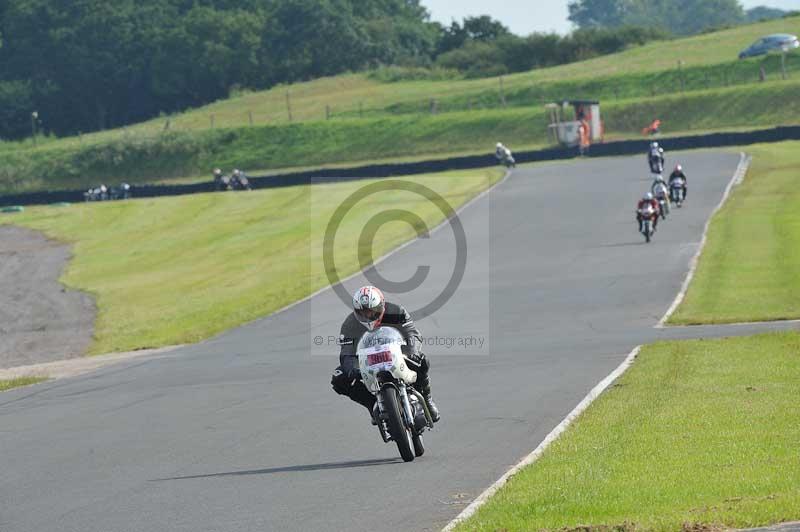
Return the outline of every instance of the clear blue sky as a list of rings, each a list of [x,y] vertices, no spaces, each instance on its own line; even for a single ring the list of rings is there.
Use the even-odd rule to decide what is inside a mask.
[[[447,24],[453,19],[460,20],[466,16],[488,14],[506,24],[515,34],[526,35],[535,31],[555,31],[563,34],[571,30],[571,24],[566,20],[568,0],[422,0],[422,4],[428,8],[434,20]],[[793,9],[800,10],[800,0],[742,0],[741,3],[747,8],[763,5],[785,9]]]

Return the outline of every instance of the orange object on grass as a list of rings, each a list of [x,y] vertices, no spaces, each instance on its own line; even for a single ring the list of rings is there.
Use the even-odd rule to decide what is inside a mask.
[[[642,135],[648,135],[658,133],[661,124],[661,120],[656,119],[647,127],[642,130]]]

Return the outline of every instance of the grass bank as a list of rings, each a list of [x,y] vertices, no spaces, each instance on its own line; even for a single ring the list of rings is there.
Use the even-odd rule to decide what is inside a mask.
[[[796,422],[796,399],[800,390],[800,334],[789,333],[740,339],[662,343],[644,348],[634,365],[555,442],[537,463],[518,474],[458,530],[512,531],[597,529],[685,530],[691,527],[744,528],[800,519],[800,462],[796,458],[800,427]]]
[[[545,110],[539,105],[529,107],[447,113],[438,115],[405,115],[366,119],[351,119],[246,128],[189,132],[168,132],[153,137],[130,133],[107,143],[67,146],[56,143],[37,148],[0,154],[0,194],[47,189],[81,188],[124,180],[133,183],[173,180],[200,175],[206,180],[212,167],[238,167],[257,171],[372,161],[378,159],[440,157],[455,153],[491,153],[495,142],[503,141],[516,149],[547,145]],[[656,116],[663,120],[665,132],[763,127],[800,122],[799,80],[693,92],[608,103],[603,109],[607,132],[612,138],[638,137],[641,129]]]
[[[683,302],[669,322],[674,324],[729,323],[734,322],[775,320],[800,318],[800,189],[797,182],[800,169],[800,141],[756,146],[747,149],[755,157],[749,174],[711,224],[708,243],[703,253],[694,279]]]
[[[22,378],[13,379],[7,380],[0,380],[0,392],[6,391],[14,388],[26,386],[42,382],[48,379],[41,377],[24,377]]]
[[[333,212],[349,194],[372,181],[315,185],[314,198],[325,197],[325,202],[312,201],[312,187],[307,186],[243,193],[213,193],[182,197],[97,204],[31,208],[18,215],[0,215],[0,223],[13,223],[37,229],[53,238],[74,243],[72,260],[62,280],[68,286],[94,294],[99,309],[91,354],[195,342],[270,313],[327,285],[318,243]],[[400,190],[383,193],[380,202],[371,201],[344,219],[336,240],[345,243],[337,254],[337,267],[341,278],[358,270],[356,238],[366,222],[386,205],[398,202],[432,226],[444,217],[436,206],[421,197]],[[440,193],[455,209],[497,181],[502,173],[498,169],[414,177],[411,181],[425,185]],[[377,257],[417,234],[407,224],[387,224],[378,234],[374,251]]]

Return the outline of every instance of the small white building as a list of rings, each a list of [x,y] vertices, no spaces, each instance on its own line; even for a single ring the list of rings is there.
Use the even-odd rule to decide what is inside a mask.
[[[582,142],[581,132],[583,127],[588,131],[583,141],[583,147],[587,147],[592,143],[603,142],[604,130],[600,112],[600,102],[592,100],[564,100],[559,102],[549,104],[545,107],[549,112],[550,123],[548,127],[548,132],[553,141],[562,145],[570,147],[581,146]],[[572,107],[572,113],[568,110]]]

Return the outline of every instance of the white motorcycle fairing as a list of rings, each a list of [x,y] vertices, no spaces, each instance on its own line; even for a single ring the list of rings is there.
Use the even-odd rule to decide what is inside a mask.
[[[377,375],[387,371],[395,380],[410,385],[414,384],[418,378],[416,372],[409,368],[401,347],[406,344],[405,340],[396,329],[389,327],[382,327],[377,330],[363,336],[357,347],[357,354],[363,383],[371,393],[376,394],[380,391],[380,383]]]

